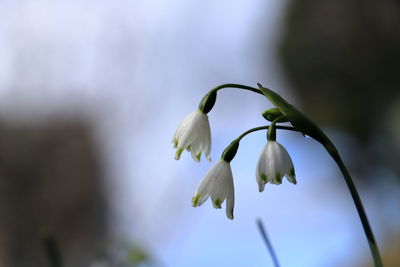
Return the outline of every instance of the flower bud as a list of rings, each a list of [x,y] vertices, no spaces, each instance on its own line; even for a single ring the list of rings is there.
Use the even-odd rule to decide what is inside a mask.
[[[278,120],[275,122],[288,122],[288,120],[281,112],[278,108],[270,108],[272,109],[265,110],[262,114],[263,117],[267,120],[272,122],[273,121]]]

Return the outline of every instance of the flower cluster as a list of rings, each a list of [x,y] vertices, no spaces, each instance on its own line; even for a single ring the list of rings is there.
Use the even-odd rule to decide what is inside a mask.
[[[235,155],[239,146],[239,141],[247,132],[233,142],[223,153],[220,160],[214,165],[209,170],[201,181],[195,192],[192,202],[194,207],[201,206],[210,196],[214,208],[220,209],[222,204],[226,199],[226,214],[229,219],[233,219],[234,199],[234,185],[230,162]],[[282,145],[275,141],[275,121],[272,125],[272,136],[268,130],[268,141],[261,153],[256,169],[256,179],[260,193],[264,190],[265,185],[269,182],[273,184],[281,184],[284,176],[292,183],[296,185],[295,173],[293,163],[287,151]],[[195,161],[199,161],[203,152],[210,161],[211,141],[211,136],[210,127],[207,115],[198,109],[188,115],[177,128],[173,138],[173,145],[177,149],[175,159],[179,159],[184,149],[189,151]]]
[[[211,133],[207,114],[210,112],[216,102],[218,90],[225,88],[234,88],[253,92],[262,95],[275,106],[262,112],[262,116],[272,124],[253,128],[243,133],[230,144],[223,152],[220,160],[209,170],[201,181],[192,200],[193,206],[196,207],[204,203],[210,196],[214,207],[220,209],[222,204],[226,199],[226,214],[229,219],[233,219],[234,199],[234,188],[233,177],[230,163],[235,156],[239,147],[239,143],[243,137],[252,132],[268,129],[267,136],[268,141],[261,153],[256,168],[256,179],[259,191],[262,192],[268,182],[279,185],[285,176],[290,183],[297,184],[293,163],[286,149],[276,141],[276,129],[296,131],[308,136],[320,143],[337,164],[343,175],[356,207],[370,247],[375,266],[383,266],[380,254],[359,195],[353,181],[336,148],[324,132],[309,118],[274,91],[265,87],[258,83],[258,89],[245,85],[228,83],[214,87],[202,99],[197,110],[188,115],[179,126],[174,135],[173,140],[174,147],[177,148],[175,159],[179,159],[184,149],[189,151],[195,161],[199,161],[203,152],[210,161],[211,141]],[[289,123],[292,125],[275,125],[278,123]]]

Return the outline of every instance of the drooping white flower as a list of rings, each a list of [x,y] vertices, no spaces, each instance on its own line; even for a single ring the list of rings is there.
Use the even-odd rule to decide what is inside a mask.
[[[221,205],[226,198],[226,215],[229,219],[233,219],[234,199],[234,190],[233,177],[231,169],[230,163],[222,159],[220,159],[213,167],[209,169],[209,170],[201,181],[198,187],[192,200],[193,207],[196,207],[202,204],[211,196],[212,203],[215,208],[220,209]]]
[[[211,149],[211,134],[209,122],[207,114],[204,113],[199,110],[196,110],[188,115],[181,123],[176,130],[173,138],[173,142],[174,148],[177,148],[175,159],[179,160],[184,148],[191,152],[191,155],[195,161],[200,161],[201,154],[204,153],[207,159],[211,161],[210,155]]]
[[[268,141],[268,142],[262,151],[257,165],[256,172],[256,179],[259,187],[259,191],[262,192],[264,189],[266,183],[270,182],[273,184],[281,184],[284,176],[288,179],[289,182],[296,184],[297,182],[295,177],[295,173],[293,163],[286,149],[282,145],[275,141]]]

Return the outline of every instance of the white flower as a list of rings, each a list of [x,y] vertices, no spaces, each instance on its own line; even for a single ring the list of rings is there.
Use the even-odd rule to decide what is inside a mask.
[[[177,148],[175,159],[179,160],[183,150],[186,149],[190,151],[192,156],[195,161],[200,161],[201,154],[204,153],[208,160],[211,161],[210,155],[211,149],[211,134],[208,116],[199,110],[196,110],[188,115],[181,123],[176,130],[173,138],[173,142],[174,148]]]
[[[295,177],[295,173],[293,163],[286,149],[282,145],[275,141],[268,141],[268,142],[262,151],[257,165],[256,172],[256,179],[259,187],[259,191],[262,192],[264,189],[266,183],[270,182],[273,184],[281,184],[283,176],[287,176],[286,177],[290,183],[296,184],[297,182]]]
[[[226,215],[229,219],[233,219],[234,199],[234,190],[233,177],[230,164],[226,160],[221,159],[207,172],[205,176],[200,183],[198,187],[192,200],[193,207],[196,207],[204,203],[210,195],[214,208],[220,209],[221,205],[226,198]]]

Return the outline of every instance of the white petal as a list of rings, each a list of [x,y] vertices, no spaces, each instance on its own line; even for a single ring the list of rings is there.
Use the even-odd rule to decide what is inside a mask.
[[[279,148],[278,144],[274,141],[269,141],[267,144],[266,156],[267,160],[267,167],[266,174],[268,178],[269,181],[273,184],[280,184],[280,181],[284,174],[281,169],[281,161],[279,152]]]
[[[198,110],[196,110],[188,115],[180,124],[175,132],[173,139],[173,145],[177,150],[175,158],[179,159],[181,154],[184,149],[190,151],[192,156],[195,161],[199,161],[201,153],[205,153],[207,159],[210,160],[211,142],[211,136],[210,127],[207,115]]]
[[[294,166],[292,161],[288,152],[282,145],[278,144],[280,147],[280,151],[283,163],[284,174],[288,180],[290,182],[294,184],[298,183],[297,182],[295,178]]]
[[[192,201],[194,206],[198,206],[202,204],[210,195],[211,197],[212,203],[215,208],[221,208],[221,204],[227,199],[226,208],[226,213],[228,218],[233,219],[234,197],[234,192],[233,177],[230,164],[227,162],[221,159],[208,171],[200,183],[196,191]]]
[[[198,196],[199,196],[197,200],[196,198],[196,203],[192,203],[195,205],[193,206],[198,206],[202,204],[210,195],[213,189],[215,180],[217,179],[221,172],[224,166],[222,164],[221,166],[221,161],[218,161],[217,163],[210,168],[204,177],[201,181],[197,189],[196,190],[194,199]]]
[[[195,116],[197,111],[193,111],[195,112],[192,112],[186,117],[184,119],[179,125],[174,135],[174,139],[179,139],[186,130]]]
[[[266,176],[267,164],[266,153],[267,145],[265,145],[260,155],[256,169],[256,179],[259,189],[259,190],[261,193],[264,189],[265,185],[268,181],[268,179],[263,179],[263,176]]]
[[[233,213],[234,209],[234,193],[233,182],[232,184],[232,190],[228,193],[226,205],[226,216],[230,219],[232,220],[234,217]]]
[[[223,160],[219,160],[219,165],[222,167],[219,169],[219,173],[217,173],[217,177],[214,182],[213,185],[211,193],[211,197],[213,205],[216,208],[221,208],[221,205],[223,201],[227,198],[228,193],[231,189],[232,185],[232,179],[233,181],[232,175],[231,168],[229,163]]]
[[[286,149],[282,145],[275,141],[268,141],[261,154],[256,170],[256,177],[260,192],[264,190],[265,183],[263,183],[262,175],[267,175],[267,182],[271,182],[273,184],[282,184],[282,179],[285,175],[289,182],[296,184],[296,179],[295,179],[293,163]]]

